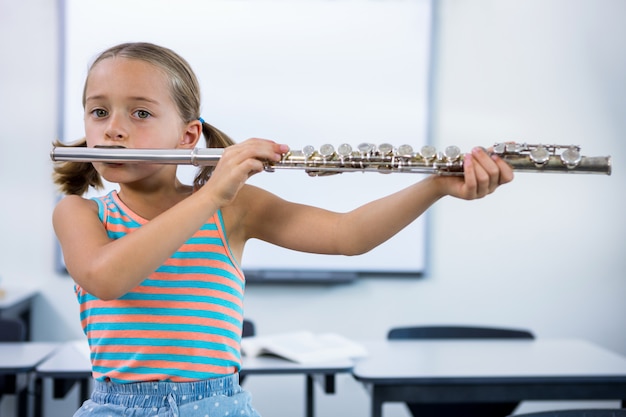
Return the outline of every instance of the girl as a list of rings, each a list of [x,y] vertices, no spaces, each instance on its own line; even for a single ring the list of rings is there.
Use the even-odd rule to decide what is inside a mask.
[[[255,238],[298,251],[328,254],[357,255],[368,251],[392,237],[445,195],[471,200],[483,197],[514,178],[512,170],[504,161],[477,148],[464,157],[464,177],[431,176],[399,192],[343,214],[289,202],[245,182],[249,177],[263,170],[264,161],[278,161],[289,147],[258,137],[235,145],[228,137],[201,119],[199,84],[187,62],[169,49],[144,42],[118,45],[102,53],[91,66],[84,87],[83,99],[86,139],[75,146],[104,147],[193,149],[203,135],[209,147],[225,148],[217,166],[202,168],[191,186],[179,183],[174,165],[66,162],[55,166],[55,181],[66,195],[53,211],[53,226],[61,244],[67,268],[75,282],[82,323],[90,345],[95,387],[92,397],[77,411],[76,416],[121,415],[148,416],[258,415],[250,405],[249,395],[238,384],[244,277],[239,266],[246,241]],[[91,186],[100,187],[102,178],[119,185],[119,190],[91,200],[80,196]]]

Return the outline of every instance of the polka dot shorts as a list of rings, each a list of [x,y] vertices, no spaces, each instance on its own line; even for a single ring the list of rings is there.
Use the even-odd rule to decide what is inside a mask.
[[[90,400],[86,401],[73,417],[227,417],[261,417],[252,407],[250,394],[239,386],[238,374],[230,376],[203,381],[184,383],[160,382],[150,382],[123,384],[95,381],[94,391]]]

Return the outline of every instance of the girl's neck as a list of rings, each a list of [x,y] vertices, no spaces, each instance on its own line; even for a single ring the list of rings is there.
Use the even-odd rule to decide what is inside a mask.
[[[193,191],[193,187],[180,183],[177,178],[173,187],[164,187],[148,190],[144,188],[138,189],[129,185],[120,185],[120,189],[117,194],[121,201],[135,213],[145,219],[150,220],[172,207],[187,197],[191,195]]]

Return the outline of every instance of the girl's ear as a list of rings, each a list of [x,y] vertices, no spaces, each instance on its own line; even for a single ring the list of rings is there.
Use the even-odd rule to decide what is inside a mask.
[[[195,120],[188,123],[179,143],[179,148],[195,148],[199,140],[202,136],[202,125],[199,120]]]

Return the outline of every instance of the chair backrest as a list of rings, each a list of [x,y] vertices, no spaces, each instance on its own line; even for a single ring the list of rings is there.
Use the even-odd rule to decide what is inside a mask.
[[[246,319],[243,320],[242,333],[242,338],[245,337],[254,336],[256,333],[254,322],[250,320]],[[242,384],[246,378],[246,376],[242,375],[238,378],[241,385]]]
[[[560,410],[536,412],[524,414],[518,414],[508,417],[626,417],[626,409],[573,409],[569,410]]]
[[[446,325],[444,326],[417,326],[392,328],[388,333],[387,338],[391,340],[396,339],[534,339],[534,335],[529,330],[490,327],[472,326],[464,326],[456,325],[450,326]]]
[[[21,320],[16,319],[0,318],[0,342],[7,342],[26,341],[26,328],[24,324]]]
[[[255,326],[253,322],[249,320],[245,319],[244,318],[242,329],[242,337],[254,336],[256,332],[255,331]]]

